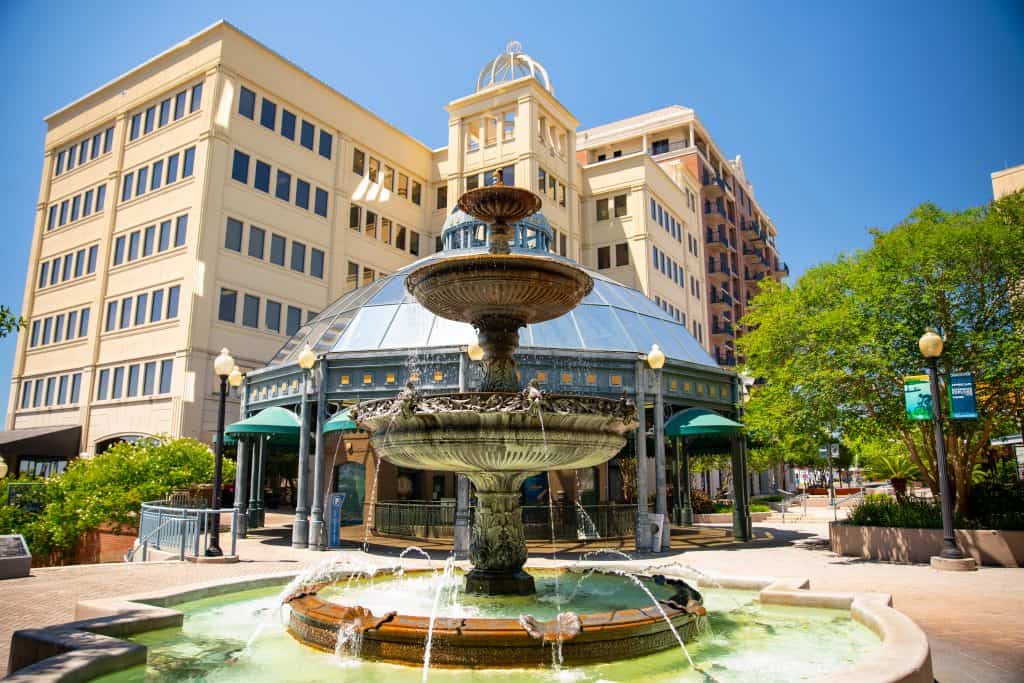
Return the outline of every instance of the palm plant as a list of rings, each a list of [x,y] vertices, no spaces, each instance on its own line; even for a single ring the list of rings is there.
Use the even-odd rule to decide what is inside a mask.
[[[866,476],[872,479],[889,481],[898,500],[906,500],[908,480],[920,478],[920,473],[917,467],[905,453],[894,453],[876,454],[866,462],[863,471]]]

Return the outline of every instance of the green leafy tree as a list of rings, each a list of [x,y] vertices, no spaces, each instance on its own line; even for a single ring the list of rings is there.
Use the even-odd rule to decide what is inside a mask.
[[[1024,385],[1024,257],[1024,197],[1019,193],[983,208],[950,213],[925,203],[889,232],[874,230],[872,248],[808,270],[794,286],[766,281],[743,322],[753,329],[738,342],[752,374],[768,381],[753,393],[749,410],[758,427],[777,439],[789,433],[821,441],[835,428],[851,439],[863,435],[891,434],[900,440],[925,483],[937,493],[938,475],[930,422],[912,423],[905,418],[902,394],[903,376],[922,372],[925,365],[916,342],[927,327],[936,327],[947,339],[940,363],[941,372],[972,371],[976,380],[979,420],[946,421],[948,468],[959,513],[967,511],[973,472],[994,432],[1015,425],[1018,396]]]
[[[0,338],[16,333],[22,328],[26,326],[27,322],[21,317],[14,314],[7,305],[0,305]]]

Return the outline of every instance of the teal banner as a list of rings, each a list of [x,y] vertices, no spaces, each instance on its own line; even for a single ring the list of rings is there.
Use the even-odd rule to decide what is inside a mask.
[[[904,393],[907,418],[914,421],[924,421],[933,419],[932,400],[928,375],[913,375],[904,377]]]
[[[949,397],[950,415],[951,419],[978,419],[978,414],[976,405],[975,390],[972,373],[966,372],[956,372],[949,375],[948,391]]]

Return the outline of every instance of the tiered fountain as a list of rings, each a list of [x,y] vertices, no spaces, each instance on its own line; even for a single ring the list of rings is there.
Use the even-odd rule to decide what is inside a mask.
[[[410,383],[397,398],[359,404],[353,416],[368,433],[377,456],[397,466],[465,474],[476,487],[477,502],[470,552],[472,569],[466,576],[465,593],[484,595],[529,595],[535,592],[534,578],[523,570],[527,555],[520,505],[520,485],[538,472],[591,467],[610,460],[625,444],[627,433],[636,427],[636,408],[628,401],[541,392],[533,382],[522,390],[514,362],[521,327],[557,318],[575,308],[594,286],[589,274],[565,260],[534,253],[513,253],[510,247],[512,224],[540,210],[541,199],[528,190],[502,185],[497,177],[494,185],[469,191],[459,199],[459,209],[489,224],[489,251],[440,258],[409,273],[406,288],[425,307],[441,317],[473,324],[483,351],[484,376],[479,392],[424,395]],[[445,619],[431,631],[441,646],[433,658],[436,663],[469,666],[526,665],[547,662],[543,644],[557,638],[567,661],[589,661],[631,656],[678,645],[678,630],[691,634],[702,608],[698,598],[592,614],[565,613],[547,623],[528,619]],[[423,660],[425,636],[432,626],[427,618],[389,613],[377,616],[365,608],[336,605],[307,592],[293,598],[290,630],[300,641],[333,650],[340,632],[363,631],[361,655],[417,663]]]

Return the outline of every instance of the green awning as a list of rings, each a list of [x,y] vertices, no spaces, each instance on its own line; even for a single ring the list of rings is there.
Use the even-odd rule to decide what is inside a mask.
[[[349,431],[353,431],[357,429],[357,424],[350,418],[350,411],[347,409],[336,414],[325,423],[323,429],[323,433],[328,433]]]
[[[225,429],[225,433],[236,437],[253,434],[275,435],[297,439],[300,431],[300,421],[297,415],[288,409],[281,407],[269,407],[250,417],[232,424]]]
[[[730,435],[740,432],[743,428],[742,424],[709,410],[701,408],[692,408],[679,412],[672,416],[666,424],[664,429],[666,436],[726,435]]]

